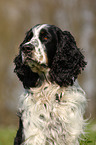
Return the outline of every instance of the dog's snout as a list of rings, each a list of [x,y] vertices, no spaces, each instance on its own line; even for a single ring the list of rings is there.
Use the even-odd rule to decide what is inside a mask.
[[[35,49],[34,45],[30,44],[24,44],[20,47],[21,49],[24,53],[28,53]]]

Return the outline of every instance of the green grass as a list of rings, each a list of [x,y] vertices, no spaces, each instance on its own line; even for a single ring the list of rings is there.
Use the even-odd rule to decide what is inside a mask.
[[[16,129],[12,127],[8,128],[2,127],[0,127],[0,145],[13,145],[14,141],[14,138],[16,134]]]
[[[16,128],[11,128],[13,127],[10,128],[0,127],[0,145],[13,145],[14,141],[14,138],[16,134]],[[85,137],[83,141],[80,141],[80,145],[96,145],[96,121],[91,123],[87,126],[87,128],[86,132],[88,132],[88,134],[86,135],[86,139]]]
[[[96,145],[96,121],[95,121],[93,122],[92,122],[87,126],[86,133],[85,137],[83,137],[83,141],[80,141],[80,145]]]

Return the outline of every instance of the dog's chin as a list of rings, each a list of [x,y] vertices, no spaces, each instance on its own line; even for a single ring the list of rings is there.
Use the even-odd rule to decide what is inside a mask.
[[[31,58],[26,58],[23,63],[26,65],[28,65],[31,69],[32,71],[39,74],[46,71],[48,67],[48,65],[43,63],[39,62],[36,60],[32,58],[30,59]]]

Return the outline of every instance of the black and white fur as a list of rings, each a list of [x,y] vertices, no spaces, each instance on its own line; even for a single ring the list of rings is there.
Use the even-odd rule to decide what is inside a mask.
[[[15,66],[15,72],[23,84],[25,91],[20,98],[18,111],[19,121],[19,128],[13,145],[21,145],[19,144],[26,145],[79,145],[79,140],[81,136],[84,132],[85,120],[84,122],[83,116],[85,111],[86,101],[85,93],[78,84],[77,79],[78,76],[84,68],[86,64],[84,57],[80,50],[76,45],[76,43],[72,35],[67,31],[63,31],[59,28],[53,25],[43,24],[39,24],[34,27],[28,31],[24,40],[21,44],[19,54],[14,60]]]

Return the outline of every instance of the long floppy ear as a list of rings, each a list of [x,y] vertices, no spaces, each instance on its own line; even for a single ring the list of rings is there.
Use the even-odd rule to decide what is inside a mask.
[[[29,66],[23,64],[22,61],[21,54],[20,54],[14,59],[15,67],[14,72],[15,72],[20,80],[23,84],[24,88],[26,88],[35,87],[36,85],[36,83],[39,77],[37,73],[32,72]]]
[[[54,56],[50,71],[50,75],[53,82],[54,81],[61,86],[65,86],[66,87],[70,85],[73,85],[74,82],[77,77],[81,72],[81,69],[82,71],[87,63],[84,60],[84,56],[80,51],[80,50],[76,45],[76,43],[73,37],[70,33],[71,32],[65,31],[63,32],[62,33],[60,32],[59,34],[57,50],[55,56]]]

